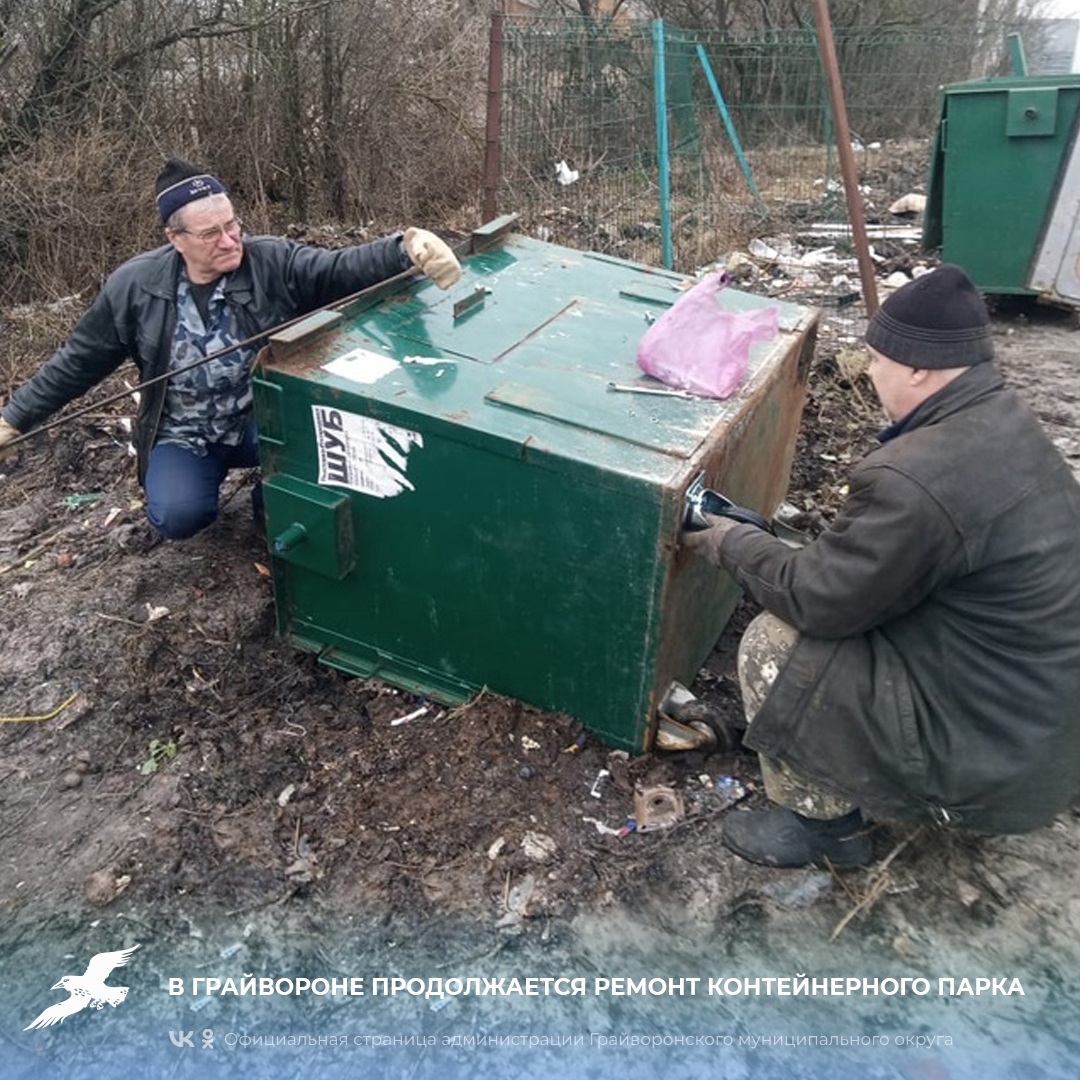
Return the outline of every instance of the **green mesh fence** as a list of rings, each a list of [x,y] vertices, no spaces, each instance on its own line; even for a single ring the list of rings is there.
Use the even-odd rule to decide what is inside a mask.
[[[657,23],[505,17],[493,44],[499,63],[498,182],[494,187],[497,212],[518,212],[525,229],[545,239],[654,264],[663,262],[660,157],[657,136]],[[837,164],[829,98],[813,29],[742,36],[689,31],[661,24],[669,161],[671,263],[680,270],[705,266],[764,230],[790,225],[844,220],[846,208]],[[940,86],[994,72],[1002,65],[1006,39],[1002,27],[967,30],[834,32],[861,184],[884,180],[897,196],[925,183]],[[731,121],[734,142],[709,80],[709,70]],[[869,205],[870,218],[883,207]]]

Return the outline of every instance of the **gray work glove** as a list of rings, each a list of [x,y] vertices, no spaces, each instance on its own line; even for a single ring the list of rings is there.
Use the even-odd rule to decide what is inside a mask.
[[[709,528],[681,532],[680,540],[683,547],[716,566],[721,568],[720,552],[723,541],[727,534],[741,523],[735,519],[708,515]]]
[[[20,436],[21,432],[2,418],[0,416],[0,460],[4,460],[9,454],[14,453],[14,451],[10,451],[6,454],[2,451],[5,446],[16,438]]]
[[[441,289],[447,289],[461,278],[460,263],[449,246],[431,231],[411,227],[403,234],[403,243],[406,253],[415,265],[423,272]]]

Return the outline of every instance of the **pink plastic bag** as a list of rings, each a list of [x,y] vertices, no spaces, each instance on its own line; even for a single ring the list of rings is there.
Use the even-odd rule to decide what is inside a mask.
[[[743,312],[731,312],[720,309],[716,296],[728,281],[726,274],[718,273],[708,276],[684,294],[647,329],[638,346],[637,363],[642,370],[669,386],[713,398],[726,398],[735,392],[745,375],[751,344],[775,338],[778,328],[779,309],[774,306]]]

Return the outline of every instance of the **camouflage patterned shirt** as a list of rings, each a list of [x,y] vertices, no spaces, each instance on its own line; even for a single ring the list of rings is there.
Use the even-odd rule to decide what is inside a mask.
[[[242,441],[251,411],[252,401],[249,377],[255,348],[236,349],[168,380],[163,411],[156,442],[185,446],[203,457],[210,442],[236,446]],[[227,348],[241,339],[235,324],[235,317],[224,299],[224,278],[219,280],[209,299],[207,320],[205,324],[197,306],[186,273],[181,271],[177,289],[177,316],[169,371],[175,371],[205,356]]]

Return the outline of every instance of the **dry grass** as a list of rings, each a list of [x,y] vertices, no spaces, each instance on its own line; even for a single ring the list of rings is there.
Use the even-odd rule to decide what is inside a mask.
[[[52,354],[87,305],[81,296],[73,295],[58,302],[47,304],[24,304],[7,309],[0,320],[0,401],[3,401],[3,391],[21,384],[28,378],[42,361]]]

